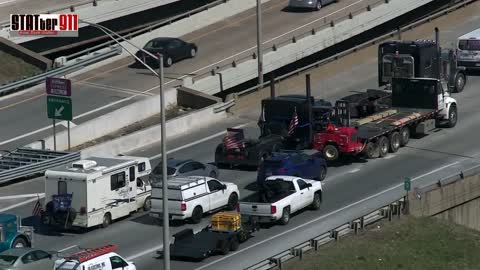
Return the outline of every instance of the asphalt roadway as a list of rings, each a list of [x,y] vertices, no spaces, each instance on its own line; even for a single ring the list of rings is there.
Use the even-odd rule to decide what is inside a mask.
[[[320,230],[325,223],[318,221],[322,216],[341,211],[344,207],[403,182],[404,177],[419,178],[430,175],[444,168],[452,167],[460,160],[477,162],[480,154],[480,149],[477,145],[480,130],[479,109],[480,98],[476,90],[480,85],[480,78],[470,77],[464,92],[454,95],[458,102],[459,114],[459,122],[454,129],[440,129],[432,134],[420,139],[412,139],[408,146],[385,158],[365,161],[355,160],[350,163],[330,167],[324,185],[324,200],[320,211],[305,211],[293,217],[287,226],[275,225],[257,232],[252,239],[241,245],[239,250],[226,256],[214,256],[200,263],[173,261],[171,269],[179,270],[188,269],[241,269],[284,250],[297,243],[303,242]],[[144,213],[137,213],[128,218],[116,222],[107,229],[95,229],[86,233],[48,232],[40,230],[35,236],[35,245],[40,249],[74,251],[76,247],[92,247],[110,243],[119,245],[121,254],[136,263],[138,269],[162,269],[161,259],[155,257],[155,251],[162,247],[162,227]],[[362,89],[376,87],[376,47],[371,47],[327,65],[311,71],[313,94],[331,100]],[[214,147],[220,142],[222,131],[229,126],[244,125],[247,135],[253,137],[258,135],[255,124],[259,114],[259,104],[253,104],[244,112],[211,126],[172,140],[168,142],[169,156],[177,158],[191,158],[206,162],[213,162]],[[466,9],[452,13],[403,35],[405,39],[420,38],[431,38],[434,26],[440,27],[442,36],[447,43],[454,41],[455,37],[478,27],[480,20],[480,3],[476,2]],[[247,195],[249,191],[244,188],[255,179],[255,172],[240,170],[221,170],[219,179],[236,183],[241,189],[241,196]],[[30,194],[43,192],[41,178],[1,188],[0,195]],[[297,76],[283,82],[278,86],[279,92],[301,92],[304,87],[304,76]],[[26,199],[17,199],[24,205],[8,210],[22,216],[27,224],[32,224],[31,213],[35,198],[29,204],[22,203]],[[130,153],[154,158],[153,165],[158,161],[159,145],[155,144]],[[187,227],[192,227],[196,230],[200,229],[208,223],[207,216],[200,225],[182,225],[170,228],[172,234]]]
[[[158,93],[158,79],[144,69],[129,68],[133,58],[128,58],[74,78],[73,91],[73,124],[78,124],[128,104],[145,96]],[[167,86],[181,85],[178,79],[186,74],[192,74],[211,69],[218,62],[248,49],[253,50],[256,44],[256,23],[255,10],[251,9],[221,22],[184,36],[183,39],[197,44],[200,49],[196,58],[182,61],[165,70],[166,74]],[[10,150],[51,135],[51,129],[52,121],[46,118],[46,99],[43,87],[37,87],[37,89],[16,94],[0,99],[0,126],[9,128],[0,131],[0,149]],[[324,16],[334,13],[330,16],[339,16],[346,13],[350,6],[355,7],[356,0],[344,0],[325,7],[320,12],[289,12],[281,11],[287,6],[287,0],[273,0],[263,5],[263,23],[264,39],[268,45],[270,40],[281,35],[280,41],[288,39],[289,35],[281,36],[288,31],[302,32],[309,28],[297,30],[304,25],[311,25],[320,21]],[[57,130],[64,130],[66,127],[60,123]]]

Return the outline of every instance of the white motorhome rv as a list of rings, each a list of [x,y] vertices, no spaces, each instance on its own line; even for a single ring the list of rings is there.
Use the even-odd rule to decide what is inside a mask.
[[[480,28],[473,31],[463,35],[458,38],[458,45],[457,43],[458,51],[458,66],[462,66],[469,70],[480,70]]]
[[[101,157],[91,157],[84,160],[76,161],[66,166],[61,166],[45,171],[45,211],[42,215],[42,222],[47,225],[89,228],[98,225],[106,227],[114,220],[126,216],[139,209],[149,210],[150,204],[151,187],[148,177],[151,171],[151,166],[148,158],[127,156],[105,158]]]

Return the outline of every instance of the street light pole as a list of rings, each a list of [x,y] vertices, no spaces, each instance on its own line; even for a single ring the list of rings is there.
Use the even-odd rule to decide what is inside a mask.
[[[163,55],[159,53],[158,57],[159,63],[159,77],[160,103],[161,125],[161,143],[162,165],[162,182],[163,224],[163,254],[164,270],[170,270],[170,261],[169,242],[170,238],[169,229],[168,199],[168,191],[167,168],[166,138],[166,124],[165,105],[165,101],[163,87],[164,74],[163,69]]]
[[[162,181],[163,213],[163,250],[164,270],[170,270],[170,254],[169,250],[170,244],[169,223],[168,204],[168,195],[167,164],[166,141],[166,124],[165,101],[163,87],[164,76],[163,65],[163,55],[159,54],[156,56],[145,50],[138,47],[117,33],[106,27],[93,23],[81,20],[78,21],[88,24],[99,29],[108,36],[154,74],[158,76],[159,80],[160,100],[161,131],[161,142],[162,164]],[[115,38],[110,34],[112,33],[134,47],[153,57],[158,59],[159,67],[159,71],[158,73],[154,70],[146,63],[139,58],[125,47]]]
[[[257,16],[257,53],[258,73],[258,79],[259,89],[261,89],[263,84],[263,60],[262,39],[262,29],[261,4],[261,0],[257,0],[256,10]]]

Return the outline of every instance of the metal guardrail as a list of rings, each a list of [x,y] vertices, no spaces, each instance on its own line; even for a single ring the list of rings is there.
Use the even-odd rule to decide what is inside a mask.
[[[362,13],[371,11],[375,7],[387,3],[392,0],[359,0],[350,5],[325,16],[314,20],[309,23],[285,33],[272,39],[263,42],[263,54],[280,49],[279,48],[295,42],[302,38],[313,35],[317,32],[327,28],[333,27],[341,21],[348,20]],[[247,61],[252,59],[256,59],[256,46],[255,46],[244,51],[231,56],[224,59],[220,62],[202,68],[203,72],[197,72],[192,78],[194,82],[205,77],[211,76],[221,71],[232,67],[236,67],[239,63]],[[312,25],[317,23],[319,24],[312,27]]]
[[[42,150],[27,148],[19,148],[4,155],[0,156],[0,183],[9,181],[44,172],[50,168],[72,162],[80,159],[80,152],[67,152]]]
[[[219,113],[223,111],[225,111],[230,108],[234,106],[235,104],[235,99],[231,99],[230,101],[224,102],[213,108],[214,113]]]
[[[128,34],[122,36],[127,39],[131,39],[136,36],[146,33],[150,32],[153,30],[172,23],[182,19],[187,18],[193,15],[209,9],[218,5],[226,3],[232,0],[219,0],[214,2],[206,4],[206,5],[172,17],[155,22],[141,25],[131,28],[116,32],[122,35],[127,32]],[[69,60],[77,57],[109,46],[115,43],[115,41],[110,40],[103,43],[72,54],[65,57]],[[80,45],[84,43],[88,43],[96,40],[106,38],[104,36],[75,44]],[[70,46],[66,46],[63,48],[67,48]]]
[[[456,3],[450,7],[423,18],[417,21],[402,27],[397,30],[393,31],[351,48],[329,57],[318,61],[309,65],[302,67],[278,77],[274,78],[274,82],[278,82],[285,79],[297,74],[304,72],[310,69],[315,68],[327,64],[340,58],[355,52],[361,49],[368,47],[395,35],[414,28],[420,25],[430,21],[459,8],[465,7],[469,4],[478,1],[476,0],[461,0]],[[240,92],[236,93],[237,96],[241,96],[246,95],[259,89],[267,86],[272,82],[266,81],[261,85],[257,85],[249,88]]]
[[[45,81],[47,77],[58,76],[64,75],[73,72],[91,64],[93,64],[119,54],[122,52],[122,47],[116,46],[111,48],[111,50],[103,53],[95,53],[88,55],[83,59],[79,58],[77,62],[73,64],[67,65],[57,68],[51,70],[22,80],[17,81],[4,85],[0,85],[0,96],[16,91],[22,90],[26,87],[35,85]]]

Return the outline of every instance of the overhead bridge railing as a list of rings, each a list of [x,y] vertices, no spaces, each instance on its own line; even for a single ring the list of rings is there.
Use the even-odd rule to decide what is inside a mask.
[[[120,54],[122,52],[122,48],[118,46],[113,46],[108,51],[101,53],[94,53],[87,55],[82,58],[78,58],[75,63],[73,63],[53,69],[44,73],[40,74],[21,80],[17,81],[4,85],[0,85],[0,96],[32,86],[37,85],[35,84],[43,83],[46,79],[48,77],[62,76],[71,73],[80,69],[84,67],[98,62]]]
[[[25,148],[19,148],[13,151],[5,151],[0,157],[0,183],[2,183],[38,174],[44,173],[47,169],[72,162],[80,159],[80,152],[72,152],[54,151]]]
[[[359,0],[330,14],[314,20],[304,25],[269,40],[263,42],[263,54],[276,51],[280,48],[296,42],[301,39],[316,34],[320,31],[325,29],[334,27],[342,21],[350,20],[362,13],[371,12],[374,8],[383,4],[387,4],[392,0]],[[206,66],[197,72],[192,78],[193,83],[209,76],[214,76],[224,70],[237,67],[238,64],[257,58],[256,46],[250,48],[226,58],[219,62]],[[455,0],[450,3],[450,7],[435,14],[435,16],[427,16],[422,19],[422,23],[433,18],[440,16],[449,11],[472,2],[472,0]]]

